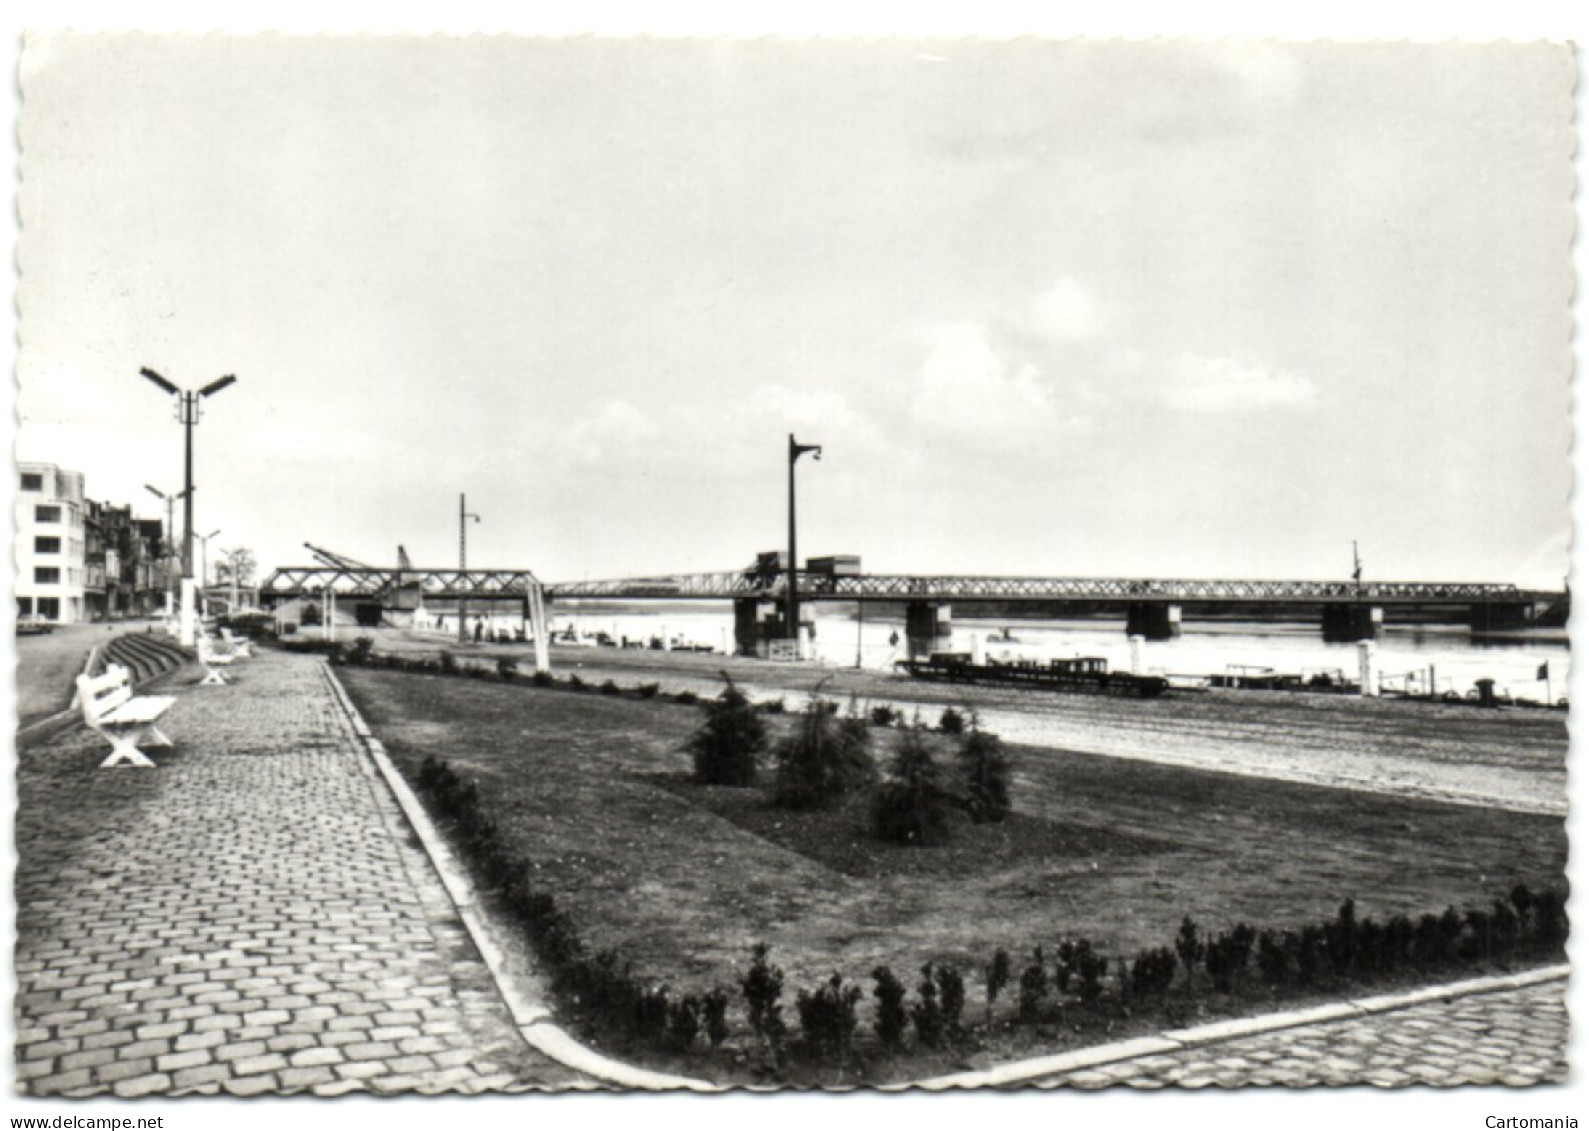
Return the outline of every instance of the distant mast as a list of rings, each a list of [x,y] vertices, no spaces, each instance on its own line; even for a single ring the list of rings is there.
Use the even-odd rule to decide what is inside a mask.
[[[1354,585],[1360,593],[1362,582],[1362,564],[1358,550],[1358,542],[1354,539],[1352,544],[1353,546],[1353,570],[1352,574]]]

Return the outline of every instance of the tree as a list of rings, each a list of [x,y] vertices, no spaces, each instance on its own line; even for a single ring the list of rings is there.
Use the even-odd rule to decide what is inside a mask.
[[[726,687],[720,695],[705,706],[705,722],[690,741],[689,747],[694,759],[695,780],[703,784],[738,786],[748,786],[754,783],[757,767],[757,757],[767,742],[764,722],[754,707],[724,672]]]
[[[949,836],[946,795],[940,783],[938,769],[919,724],[901,731],[888,779],[878,791],[874,800],[873,815],[874,830],[882,838],[914,846],[924,846],[944,843]]]
[[[876,768],[868,751],[869,733],[865,720],[854,714],[842,720],[835,718],[835,706],[814,694],[789,735],[778,746],[774,800],[780,806],[797,809],[811,809],[835,803],[844,797],[876,781]]]
[[[240,547],[233,550],[222,553],[215,567],[215,573],[219,584],[227,585],[233,583],[234,571],[236,578],[235,583],[240,587],[248,587],[253,584],[258,566],[257,558],[251,550],[245,547]]]
[[[1009,764],[998,737],[982,730],[974,722],[972,729],[964,738],[958,756],[961,766],[966,797],[966,808],[972,819],[978,823],[1002,821],[1012,809],[1009,794]]]

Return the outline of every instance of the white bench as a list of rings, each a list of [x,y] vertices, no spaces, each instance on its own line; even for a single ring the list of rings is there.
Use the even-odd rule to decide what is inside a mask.
[[[219,633],[227,648],[234,658],[243,659],[252,658],[251,643],[247,638],[235,636],[229,628],[224,626],[219,629]]]
[[[175,702],[175,698],[162,696],[134,696],[129,671],[119,664],[110,664],[101,676],[79,675],[76,682],[85,724],[112,743],[112,752],[101,764],[101,768],[127,765],[152,768],[156,764],[141,752],[138,746],[172,746],[171,742],[154,724]]]
[[[201,632],[196,635],[197,655],[206,672],[205,677],[200,681],[200,685],[226,685],[227,681],[219,669],[231,664],[236,657],[233,653],[218,650],[216,644],[207,634]]]

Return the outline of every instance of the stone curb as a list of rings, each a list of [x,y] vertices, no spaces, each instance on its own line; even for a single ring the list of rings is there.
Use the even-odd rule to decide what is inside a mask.
[[[514,973],[486,915],[481,911],[475,887],[415,796],[353,704],[327,662],[320,664],[328,683],[363,746],[423,846],[526,1043],[553,1060],[603,1082],[630,1089],[714,1092],[725,1090],[723,1086],[698,1079],[655,1072],[613,1060],[583,1045],[554,1022],[551,1012]]]
[[[1523,988],[1569,977],[1570,966],[1557,965],[1506,975],[1468,980],[1399,993],[1253,1017],[1221,1021],[1186,1029],[1167,1031],[1156,1037],[1142,1038],[1021,1061],[977,1071],[953,1074],[902,1085],[884,1085],[883,1090],[923,1089],[932,1091],[1012,1086],[1046,1077],[1153,1055],[1158,1055],[1291,1028],[1372,1015],[1432,1002]]]

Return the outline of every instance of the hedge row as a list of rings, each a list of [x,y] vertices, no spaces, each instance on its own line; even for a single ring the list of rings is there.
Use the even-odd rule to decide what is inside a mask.
[[[1245,988],[1284,993],[1343,987],[1397,971],[1437,972],[1507,959],[1557,957],[1569,933],[1564,893],[1551,889],[1537,894],[1520,884],[1486,908],[1377,921],[1359,917],[1348,899],[1333,919],[1299,929],[1255,929],[1245,923],[1211,936],[1186,917],[1171,945],[1139,951],[1130,961],[1109,958],[1087,939],[1064,939],[1050,952],[1036,947],[1020,967],[1001,949],[981,971],[985,1029],[993,1028],[998,999],[1014,986],[1014,1024],[1034,1025],[1093,1018],[1105,1025],[1134,1011],[1167,1010],[1176,984],[1190,998],[1209,990],[1226,994]],[[439,819],[450,829],[480,880],[495,891],[528,940],[561,999],[601,1035],[675,1053],[692,1054],[719,1048],[730,1035],[730,992],[718,986],[702,994],[678,994],[607,949],[592,953],[552,894],[535,887],[528,864],[512,852],[481,802],[478,787],[432,756],[421,765],[416,783]],[[782,1074],[793,1055],[811,1065],[844,1068],[856,1061],[863,990],[838,973],[794,995],[799,1034],[793,1038],[783,1014],[784,973],[759,944],[738,987],[746,1029],[769,1072]],[[885,965],[871,971],[875,1046],[889,1053],[908,1046],[934,1050],[956,1047],[974,1035],[964,1016],[967,1000],[965,974],[951,963],[923,965],[913,1001],[905,984]]]

